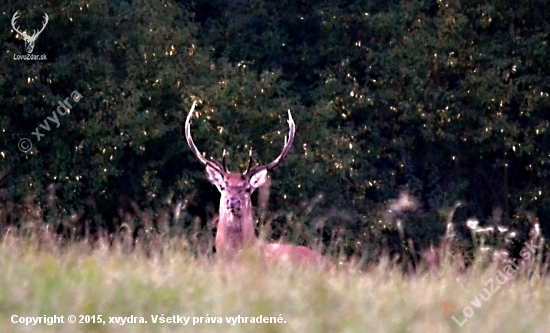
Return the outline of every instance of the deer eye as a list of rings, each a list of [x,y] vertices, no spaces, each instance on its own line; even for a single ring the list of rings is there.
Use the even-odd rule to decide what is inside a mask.
[[[251,187],[248,187],[244,190],[248,193],[252,192],[251,191]]]

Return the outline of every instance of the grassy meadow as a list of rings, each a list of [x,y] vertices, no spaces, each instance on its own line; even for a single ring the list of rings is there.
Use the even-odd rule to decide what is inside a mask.
[[[366,271],[347,270],[319,271],[313,268],[288,266],[266,267],[248,252],[231,264],[222,264],[207,258],[197,258],[184,249],[177,240],[168,240],[155,250],[138,249],[129,251],[119,247],[81,242],[61,245],[26,240],[6,235],[0,246],[0,332],[171,332],[180,331],[203,332],[527,332],[545,332],[550,325],[550,283],[538,274],[528,276],[520,271],[500,286],[496,280],[500,267],[475,265],[471,270],[458,273],[451,264],[443,264],[440,270],[409,275],[385,260]],[[12,324],[13,315],[23,317],[64,316],[64,324],[45,325]],[[274,323],[226,323],[230,316],[236,321],[238,317],[273,317]],[[109,323],[109,317],[130,317],[142,317],[148,323]],[[173,315],[190,318],[187,324],[166,322]],[[497,290],[485,301],[479,297],[484,288]],[[90,323],[67,323],[70,314]],[[467,306],[472,309],[466,322],[463,308]],[[452,318],[464,323],[461,328]],[[151,316],[158,316],[156,325]],[[106,322],[93,324],[93,320]]]

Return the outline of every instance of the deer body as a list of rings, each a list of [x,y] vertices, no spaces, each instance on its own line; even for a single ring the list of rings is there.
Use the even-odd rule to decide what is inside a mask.
[[[279,244],[264,244],[262,248],[262,253],[267,260],[271,262],[281,263],[284,262],[291,262],[299,264],[312,265],[328,269],[332,267],[331,263],[319,253],[315,252],[304,246],[297,246],[285,244]]]
[[[295,130],[295,125],[290,112],[288,121],[290,132],[280,155],[271,163],[251,168],[251,156],[248,165],[247,170],[243,173],[233,173],[228,171],[225,165],[225,152],[222,160],[222,164],[204,157],[195,146],[190,133],[190,126],[196,103],[194,102],[186,121],[185,127],[186,139],[189,146],[201,163],[205,166],[208,180],[217,187],[221,194],[217,232],[215,242],[216,250],[219,256],[224,259],[230,258],[240,250],[249,247],[257,246],[262,257],[271,262],[282,262],[289,261],[301,264],[310,264],[326,268],[332,265],[321,255],[305,247],[282,244],[261,244],[255,234],[254,221],[252,213],[251,194],[258,188],[264,185],[268,179],[268,171],[280,163],[289,152],[294,138]]]

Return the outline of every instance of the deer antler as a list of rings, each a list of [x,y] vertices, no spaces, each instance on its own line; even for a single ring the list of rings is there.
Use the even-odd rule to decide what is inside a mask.
[[[286,136],[285,138],[285,143],[281,153],[275,160],[268,164],[251,168],[252,160],[252,151],[250,149],[248,165],[243,175],[253,175],[260,171],[265,169],[270,170],[277,166],[285,158],[292,146],[295,134],[295,124],[289,109],[288,113],[289,117],[288,121],[289,127],[289,132],[288,141]],[[194,113],[196,101],[194,101],[185,123],[185,134],[188,145],[203,165],[209,165],[217,169],[220,173],[227,172],[227,169],[225,161],[226,152],[224,151],[221,165],[217,162],[206,158],[202,155],[195,145],[191,136],[191,131],[190,127],[191,123],[191,119]]]
[[[16,32],[20,34],[21,36],[25,36],[26,34],[26,32],[21,32],[17,26],[16,28],[16,21],[19,17],[18,11],[17,10],[12,18],[12,22],[11,20],[12,26]]]
[[[49,18],[47,14],[44,14],[45,23],[44,21],[43,26],[40,31],[39,30],[37,33],[35,29],[35,32],[34,32],[32,37],[37,37],[45,28],[49,20]]]
[[[196,101],[194,101],[186,120],[185,127],[185,134],[187,142],[192,151],[199,160],[204,166],[208,165],[212,167],[217,170],[221,173],[226,170],[225,167],[225,150],[224,153],[224,166],[220,165],[218,162],[208,159],[202,155],[195,145],[191,136],[191,119],[194,113],[195,108],[196,104]]]
[[[290,150],[293,143],[294,138],[295,134],[295,124],[290,111],[289,109],[288,112],[289,119],[287,121],[289,125],[289,132],[288,141],[285,135],[285,143],[283,147],[282,151],[278,157],[270,163],[265,165],[257,166],[251,169],[250,170],[250,166],[252,159],[252,151],[250,151],[250,156],[249,163],[247,169],[246,174],[250,173],[252,175],[264,169],[270,170],[276,167],[286,156]]]
[[[45,28],[46,27],[48,22],[49,22],[49,18],[47,14],[44,14],[44,18],[45,20],[41,29],[37,32],[35,28],[33,35],[29,36],[26,32],[26,30],[22,32],[19,29],[16,25],[16,21],[19,17],[19,14],[17,10],[16,12],[12,18],[12,26],[16,32],[20,34],[21,36],[29,38],[34,40]]]

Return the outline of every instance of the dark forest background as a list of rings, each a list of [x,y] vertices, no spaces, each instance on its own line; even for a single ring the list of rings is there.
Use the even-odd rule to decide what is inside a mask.
[[[420,202],[419,210],[401,218],[405,234],[421,247],[438,243],[444,234],[450,210],[459,200],[463,204],[453,217],[458,225],[475,216],[482,225],[501,224],[525,236],[528,232],[528,211],[544,223],[550,212],[550,80],[550,13],[546,1],[373,0],[268,1],[264,0],[130,1],[30,1],[3,1],[0,22],[0,162],[0,229],[42,224],[71,237],[104,232],[116,233],[124,225],[135,230],[186,235],[209,232],[219,196],[185,142],[182,125],[194,100],[201,117],[193,122],[194,139],[201,151],[218,160],[227,148],[231,170],[244,169],[251,146],[257,163],[267,163],[278,155],[287,132],[287,109],[291,110],[297,125],[296,141],[287,159],[273,171],[268,211],[257,215],[272,228],[269,238],[293,238],[292,242],[307,243],[312,239],[302,235],[318,235],[326,244],[336,239],[348,253],[361,253],[393,240],[394,224],[386,220],[388,203],[406,191]],[[10,24],[15,11],[20,11],[17,23],[22,30],[40,29],[45,12],[50,21],[38,38],[32,54],[48,56],[45,61],[15,61],[14,55],[26,54],[24,42]],[[44,136],[39,142],[32,134],[74,90],[84,97],[49,130],[39,129]],[[30,138],[33,147],[26,154],[17,148],[21,138]]]

